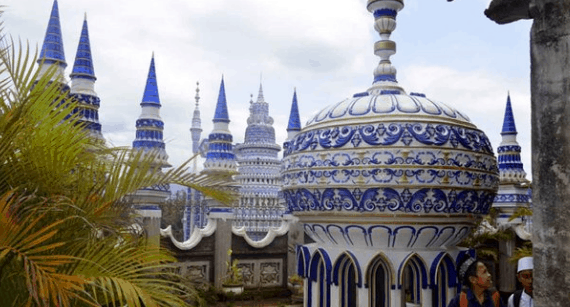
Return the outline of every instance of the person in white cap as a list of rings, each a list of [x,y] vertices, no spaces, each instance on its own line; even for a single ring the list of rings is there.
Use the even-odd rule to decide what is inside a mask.
[[[533,307],[533,257],[525,257],[518,260],[518,264],[517,271],[517,278],[524,288],[524,291],[522,290],[515,291],[508,299],[508,307]]]

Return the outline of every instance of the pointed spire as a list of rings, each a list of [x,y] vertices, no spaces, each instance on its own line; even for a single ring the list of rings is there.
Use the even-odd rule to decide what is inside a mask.
[[[288,124],[287,131],[300,131],[301,129],[301,125],[298,107],[296,89],[295,87],[292,103],[289,120]]]
[[[225,92],[225,88],[223,76],[222,75],[222,79],[220,87],[216,109],[213,121],[214,123],[219,122],[224,122],[228,123],[230,122],[228,113],[226,97]]]
[[[38,64],[44,63],[48,64],[55,63],[64,68],[67,66],[65,59],[61,29],[59,17],[58,5],[57,0],[54,0],[50,17],[44,40],[40,54],[38,60]]]
[[[265,102],[264,99],[262,84],[260,81],[260,85],[257,99],[257,103],[263,103]]]
[[[515,122],[512,110],[511,102],[510,97],[510,92],[507,97],[507,101],[504,119],[501,135],[511,134],[515,134],[516,136],[517,132]]]
[[[87,21],[85,15],[77,51],[73,68],[73,70],[70,76],[72,78],[82,78],[87,79],[96,80],[94,72],[93,64],[90,45]]]
[[[148,105],[156,106],[160,107],[160,102],[157,84],[155,68],[154,57],[154,52],[153,52],[151,61],[145,89],[141,104],[141,106]]]

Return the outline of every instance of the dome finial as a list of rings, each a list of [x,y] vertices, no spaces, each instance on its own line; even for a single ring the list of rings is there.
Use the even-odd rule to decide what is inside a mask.
[[[375,30],[379,32],[381,39],[374,44],[374,53],[380,57],[380,62],[374,72],[374,81],[372,87],[367,91],[372,92],[380,92],[383,90],[404,91],[398,84],[396,77],[396,69],[390,61],[390,57],[396,53],[396,43],[389,39],[392,32],[396,27],[396,19],[397,13],[404,7],[403,0],[368,0],[367,9],[375,16]]]

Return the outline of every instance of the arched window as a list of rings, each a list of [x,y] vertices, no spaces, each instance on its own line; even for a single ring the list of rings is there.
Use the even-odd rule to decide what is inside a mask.
[[[320,247],[314,254],[311,260],[309,276],[311,281],[308,288],[308,307],[326,307],[330,307],[330,277],[332,266],[327,253]],[[316,306],[313,303],[312,298],[315,297]],[[315,287],[313,289],[313,282],[315,283]]]
[[[402,283],[402,289],[403,301],[408,304],[412,305],[421,306],[422,302],[421,292],[422,286],[425,286],[427,276],[426,275],[426,271],[422,261],[415,255],[407,260],[405,265],[401,273]]]
[[[327,303],[328,295],[326,280],[326,272],[324,262],[321,258],[318,264],[317,290],[318,288],[318,306],[321,307],[325,307]]]
[[[443,253],[435,259],[432,265],[432,269],[437,266],[435,273],[432,273],[431,279],[432,285],[434,285],[432,293],[433,303],[432,305],[435,307],[446,307],[451,299],[449,290],[455,288],[456,284],[456,277],[455,268],[452,260],[449,255]]]
[[[385,261],[379,256],[372,260],[367,273],[367,282],[369,289],[369,305],[372,307],[386,307],[390,306],[390,271]]]
[[[350,252],[346,252],[339,257],[335,263],[333,270],[333,281],[339,288],[339,295],[338,299],[341,307],[354,307],[358,306],[358,292],[357,287],[362,287],[361,274],[362,276],[356,257]]]

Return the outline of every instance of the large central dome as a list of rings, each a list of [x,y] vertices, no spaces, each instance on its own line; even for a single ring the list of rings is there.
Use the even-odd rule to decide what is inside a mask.
[[[368,9],[375,16],[375,28],[383,39],[375,44],[375,53],[382,59],[374,72],[374,83],[367,91],[325,108],[309,120],[305,128],[284,144],[284,181],[283,192],[289,208],[304,224],[305,232],[317,242],[339,246],[398,249],[428,249],[454,246],[467,235],[480,217],[488,213],[498,186],[498,171],[495,158],[489,141],[485,134],[472,124],[467,116],[443,103],[426,98],[424,94],[408,93],[396,82],[396,71],[389,59],[395,52],[395,42],[389,40],[391,32],[395,29],[397,12],[403,7],[403,1],[368,0]]]

